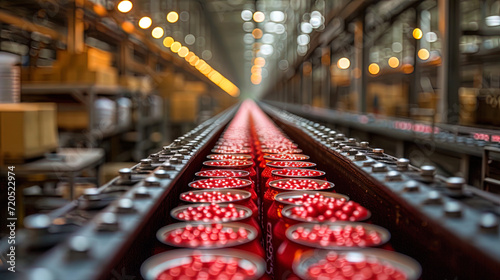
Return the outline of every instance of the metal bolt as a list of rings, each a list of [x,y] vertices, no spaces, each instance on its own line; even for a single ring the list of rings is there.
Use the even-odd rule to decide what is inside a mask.
[[[321,134],[321,138],[324,142],[325,141],[328,139],[328,135],[324,134],[322,136]]]
[[[355,149],[350,149],[347,151],[348,155],[355,155],[359,152]]]
[[[401,171],[409,170],[408,169],[409,163],[410,163],[409,159],[403,158],[401,158],[397,160],[397,169]]]
[[[381,155],[384,153],[384,149],[378,148],[374,148],[372,151],[374,154]]]
[[[318,127],[318,129],[323,130],[326,128],[324,125],[322,125]]]
[[[436,191],[430,191],[425,202],[427,204],[442,204],[442,198],[440,193]]]
[[[128,198],[123,198],[117,201],[117,212],[120,213],[129,213],[134,212],[134,204],[132,200]]]
[[[345,139],[345,135],[343,134],[336,134],[335,139],[335,140],[344,141]]]
[[[170,162],[166,162],[164,163],[159,167],[163,170],[175,170],[175,167],[170,164]]]
[[[334,147],[338,147],[341,143],[339,141],[335,141],[333,142],[332,142],[331,146]]]
[[[480,230],[486,233],[494,233],[494,234],[498,233],[499,226],[499,222],[497,217],[495,214],[489,213],[485,213],[480,217],[479,224]]]
[[[154,172],[154,176],[160,179],[166,179],[170,178],[170,176],[167,172],[167,171],[163,169],[159,169]]]
[[[434,176],[436,171],[434,166],[428,165],[423,165],[425,166],[421,166],[421,170],[420,174],[423,176],[427,176],[432,177]]]
[[[451,177],[446,180],[446,186],[448,189],[457,191],[458,190],[462,190],[465,184],[465,179],[460,177]]]
[[[360,147],[365,149],[369,147],[369,142],[363,141],[364,142],[360,142]]]
[[[343,152],[347,152],[352,149],[350,148],[352,147],[345,145],[344,145],[341,150]]]
[[[84,190],[84,198],[88,200],[99,200],[100,198],[100,193],[98,189],[96,188],[89,188]]]
[[[358,161],[366,160],[366,155],[363,153],[356,153],[354,157],[355,160]]]
[[[174,154],[174,156],[172,157],[174,157],[181,160],[187,158],[182,154]]]
[[[160,181],[155,177],[154,177],[151,176],[144,179],[144,186],[151,187],[156,187],[160,186]]]
[[[138,188],[137,189],[134,196],[136,197],[134,198],[147,198],[151,197],[151,196],[148,189],[145,187],[142,186]]]
[[[128,168],[123,168],[119,170],[119,175],[121,180],[124,181],[129,181],[131,180],[132,170]]]
[[[357,144],[357,142],[355,138],[349,138],[348,141],[348,143],[355,145]]]
[[[331,131],[328,133],[329,135],[334,137],[337,133],[338,132],[331,130],[333,131]]]
[[[368,167],[372,166],[375,162],[376,161],[368,160],[366,161],[364,161],[362,165],[364,167]]]
[[[401,181],[402,179],[402,178],[401,174],[397,171],[389,171],[386,176],[385,179],[387,181]]]
[[[178,152],[183,155],[189,155],[190,151],[186,149],[180,149]]]
[[[47,215],[43,214],[32,214],[34,215],[27,216],[24,220],[24,224],[25,228],[32,229],[38,229],[36,230],[42,229],[46,229],[50,226],[52,222],[51,218]]]
[[[162,154],[167,154],[171,153],[171,149],[170,146],[163,146]]]
[[[381,163],[377,163],[372,166],[372,172],[386,172],[387,170],[387,166],[385,164]]]
[[[412,180],[407,182],[404,184],[404,191],[409,192],[415,192],[419,191],[419,183],[416,181]]]
[[[56,280],[55,276],[54,275],[49,269],[45,268],[38,267],[36,268],[30,269],[27,274],[28,274],[26,279],[29,280]]]
[[[116,214],[111,212],[105,212],[100,215],[99,219],[98,230],[101,231],[116,231],[119,229],[118,218]]]
[[[340,143],[337,145],[338,150],[342,150],[342,148],[346,146],[346,144]]]
[[[453,201],[448,201],[450,202],[446,202],[444,206],[445,215],[448,217],[450,217],[457,218],[462,216],[462,207],[459,202]]]
[[[68,242],[68,243],[70,258],[80,258],[87,257],[91,247],[90,242],[88,238],[83,236],[73,236],[75,237],[70,238]]]
[[[152,161],[151,159],[141,159],[140,162],[140,167],[143,168],[147,168],[151,167]]]
[[[157,163],[159,162],[159,158],[160,158],[158,154],[152,154],[148,157],[152,160],[153,163]]]

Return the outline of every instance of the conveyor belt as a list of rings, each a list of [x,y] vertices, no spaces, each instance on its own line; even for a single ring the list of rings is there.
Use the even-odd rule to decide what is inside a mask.
[[[418,274],[418,265],[391,251],[395,250],[416,259],[422,266],[422,279],[500,279],[500,241],[498,229],[498,204],[474,195],[459,178],[438,178],[431,167],[414,168],[404,159],[397,159],[356,139],[349,138],[320,125],[268,105],[261,106],[282,131],[276,128],[253,102],[245,102],[238,110],[234,108],[204,123],[162,150],[128,170],[122,170],[120,176],[103,186],[79,199],[75,211],[93,216],[73,233],[63,235],[66,239],[49,250],[35,253],[26,248],[20,279],[40,279],[39,275],[48,275],[45,279],[139,279],[141,265],[152,256],[168,257],[192,254],[192,251],[180,251],[157,240],[157,231],[167,225],[180,226],[179,220],[190,218],[189,223],[195,222],[193,216],[179,215],[187,206],[170,215],[172,209],[187,202],[181,200],[180,193],[194,190],[191,181],[202,178],[198,171],[224,168],[243,169],[243,179],[219,181],[226,183],[245,182],[241,193],[255,193],[239,209],[250,209],[257,205],[261,215],[250,214],[237,221],[246,224],[235,228],[254,228],[261,236],[262,245],[254,242],[252,249],[235,246],[241,250],[249,250],[257,255],[239,254],[227,249],[223,251],[238,257],[247,258],[258,268],[254,272],[262,279],[280,279],[284,276],[300,275],[303,279],[309,263],[301,258],[305,253],[293,254],[297,264],[287,270],[279,253],[284,241],[276,233],[285,232],[285,228],[279,229],[279,223],[294,224],[301,219],[291,214],[301,210],[289,205],[275,221],[266,210],[274,206],[269,203],[269,194],[288,193],[263,179],[270,178],[290,181],[289,176],[315,176],[333,183],[336,187],[324,189],[331,194],[333,190],[350,198],[360,211],[365,208],[371,212],[371,217],[338,216],[334,220],[366,220],[371,224],[387,228],[391,234],[390,242],[375,251],[362,251],[367,256],[373,253],[381,259],[388,257],[396,267],[411,267],[406,276],[411,277],[412,271]],[[266,172],[270,160],[263,155],[301,155],[308,155],[302,161],[312,163],[309,169],[294,175],[293,169],[274,167],[270,176]],[[55,225],[44,221],[43,216],[34,216],[28,224],[27,236],[52,236],[47,230]],[[152,271],[153,264],[148,261],[143,270]],[[109,206],[91,208],[108,200]],[[119,189],[116,196],[106,196],[113,190]],[[281,160],[284,167],[296,167]],[[217,254],[209,250],[199,254]],[[312,260],[322,256],[321,250]],[[317,186],[326,186],[323,180]],[[264,271],[259,267],[268,264]],[[37,255],[34,260],[27,255]],[[207,179],[214,185],[215,179]],[[207,159],[209,153],[215,154]]]

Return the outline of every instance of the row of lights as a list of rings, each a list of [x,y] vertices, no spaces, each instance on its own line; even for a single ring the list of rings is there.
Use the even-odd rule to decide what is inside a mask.
[[[337,62],[337,68],[344,70],[350,68],[350,60],[345,57],[341,57]],[[427,49],[423,48],[417,52],[417,57],[423,61],[427,61],[430,57],[430,53]],[[371,63],[368,67],[368,72],[373,75],[377,75],[380,71],[380,66],[376,63]],[[392,68],[398,68],[400,65],[400,60],[396,57],[393,56],[388,59],[388,65]],[[415,28],[412,33],[413,37],[418,40],[419,40],[423,37],[423,33],[421,29]],[[403,69],[405,73],[410,74],[413,70],[413,66],[409,64],[407,65],[403,65],[404,69]]]
[[[235,97],[239,96],[240,91],[234,84],[213,68],[205,61],[197,56],[194,52],[190,51],[188,47],[184,46],[179,42],[175,41],[172,37],[166,37],[163,41],[163,45],[168,48],[174,53],[176,53],[179,57],[183,58],[192,66],[227,93],[232,96]],[[117,5],[118,10],[123,13],[127,13],[131,11],[133,7],[132,1],[124,0]],[[152,25],[152,18],[145,16],[138,21],[138,24],[141,29],[149,29]],[[151,34],[154,39],[161,39],[165,33],[163,28],[157,26],[152,29]],[[179,17],[178,12],[172,11],[167,14],[166,18],[169,23],[174,23],[178,21]]]

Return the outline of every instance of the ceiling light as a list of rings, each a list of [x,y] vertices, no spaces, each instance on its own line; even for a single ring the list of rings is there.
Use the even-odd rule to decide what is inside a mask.
[[[253,15],[252,11],[248,10],[243,10],[241,13],[241,18],[245,21],[249,21],[251,20]]]
[[[178,54],[179,56],[183,58],[187,56],[189,53],[189,49],[187,47],[183,46],[179,49]]]
[[[392,68],[396,68],[398,67],[400,63],[398,58],[394,57],[390,57],[388,61],[388,65]]]
[[[182,45],[178,42],[177,41],[173,43],[172,44],[170,48],[172,52],[176,53],[181,49]]]
[[[412,33],[414,38],[417,39],[417,40],[422,38],[423,34],[422,30],[420,28],[416,28],[412,31],[414,32]]]
[[[133,5],[131,1],[125,0],[118,3],[117,8],[120,12],[125,13],[126,13],[130,12],[133,7]]]
[[[348,58],[344,57],[342,58],[340,58],[337,63],[338,68],[343,69],[348,69],[350,66],[350,60]]]
[[[144,16],[146,17],[142,17],[139,21],[138,24],[140,28],[145,29],[149,28],[152,24],[152,19],[150,17]]]
[[[172,11],[168,13],[166,18],[169,23],[174,23],[178,21],[179,17],[179,16],[176,11]]]
[[[271,21],[277,22],[281,22],[284,21],[285,17],[285,16],[284,12],[280,11],[273,11],[270,13],[270,17]]]
[[[369,65],[368,70],[370,74],[375,75],[379,73],[380,69],[380,68],[377,63],[373,63]]]
[[[173,42],[174,44],[174,39],[171,37],[166,37],[163,41],[163,45],[166,47],[170,48],[172,44]]]
[[[151,33],[153,38],[157,39],[161,38],[164,34],[164,32],[163,28],[159,27],[155,27],[152,31],[152,33]]]
[[[253,16],[254,21],[258,23],[263,22],[265,19],[265,14],[262,12],[258,11],[254,13]]]

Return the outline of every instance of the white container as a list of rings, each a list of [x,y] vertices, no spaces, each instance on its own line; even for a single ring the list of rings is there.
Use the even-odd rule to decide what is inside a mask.
[[[93,123],[95,129],[106,130],[114,129],[116,125],[116,112],[117,110],[115,102],[109,99],[105,98],[98,98],[94,104],[94,113],[95,111],[94,120],[94,125]]]
[[[116,104],[117,102],[117,125],[120,127],[127,127],[131,125],[132,121],[132,101],[128,98],[122,97],[118,99],[117,98]]]
[[[19,62],[19,57],[13,54],[5,52],[0,52],[0,103],[20,103],[20,67],[15,65]]]

